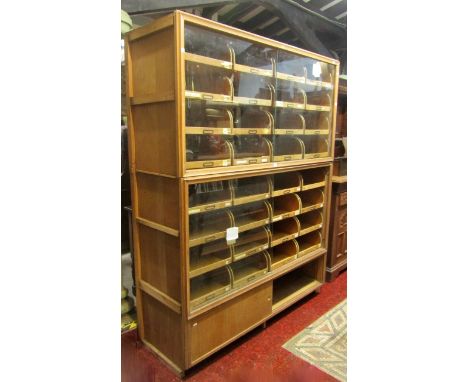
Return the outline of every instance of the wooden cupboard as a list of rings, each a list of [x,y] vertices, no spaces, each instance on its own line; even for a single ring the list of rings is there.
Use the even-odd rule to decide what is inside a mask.
[[[137,290],[138,329],[141,340],[180,374],[306,295],[319,289],[325,280],[337,86],[338,61],[192,15],[177,11],[126,35],[127,99],[132,187],[133,229]]]

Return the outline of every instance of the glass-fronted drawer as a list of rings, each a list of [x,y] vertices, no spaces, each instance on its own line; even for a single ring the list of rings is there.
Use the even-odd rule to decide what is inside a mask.
[[[311,210],[313,211],[306,212],[299,215],[297,217],[300,223],[300,235],[304,235],[308,233],[322,228],[323,224],[323,215],[322,210]]]
[[[226,237],[226,229],[234,226],[234,220],[232,214],[229,210],[224,209],[215,211],[192,215],[189,216],[189,245],[190,247],[206,243]]]
[[[273,160],[278,162],[285,161],[302,159],[304,155],[304,144],[299,138],[286,135],[284,136],[280,135],[275,137],[273,145]]]
[[[303,114],[305,121],[305,126],[304,135],[320,135],[329,136],[330,132],[331,113],[324,111],[305,111]]]
[[[197,308],[227,293],[231,290],[232,281],[231,280],[231,273],[228,265],[224,267],[217,269],[190,279],[190,305],[191,309]]]
[[[232,190],[229,181],[218,181],[194,184],[189,186],[189,215],[227,207],[232,205]]]
[[[257,254],[250,256],[244,259],[233,263],[228,266],[230,268],[233,282],[233,288],[238,288],[250,284],[264,275],[268,272],[268,259],[265,253],[262,252]]]
[[[264,201],[258,201],[233,207],[231,211],[234,220],[235,226],[239,228],[239,232],[245,231],[268,224],[270,220],[270,211],[268,207],[268,202]]]
[[[234,123],[233,134],[238,135],[266,135],[271,134],[274,124],[274,118],[271,112],[265,108],[245,106],[239,106],[237,109]]]
[[[305,84],[300,84],[296,82],[287,80],[277,79],[276,88],[276,97],[275,106],[278,108],[284,108],[297,109],[304,110],[306,103],[306,94],[303,88]]]
[[[278,221],[272,224],[270,228],[270,236],[271,234],[270,245],[272,247],[281,244],[298,236],[300,231],[300,223],[296,216],[290,218]]]
[[[301,201],[301,213],[307,212],[316,209],[322,208],[324,204],[324,191],[321,187],[316,189],[312,189],[304,191],[298,193]]]
[[[269,77],[273,77],[275,57],[276,57],[276,50],[270,47],[244,40],[238,39],[233,42],[232,47],[234,55],[234,70],[237,72],[247,73]]]
[[[297,194],[293,193],[279,196],[271,200],[272,216],[272,222],[274,222],[291,217],[298,215],[301,209],[301,200]]]
[[[231,263],[232,259],[231,247],[228,246],[225,239],[222,239],[192,247],[190,248],[189,261],[189,275],[191,278],[221,267],[230,263]]]
[[[280,173],[273,175],[273,191],[272,195],[277,196],[297,192],[301,190],[301,177],[298,172],[286,172],[284,173]]]
[[[271,182],[268,176],[258,176],[254,177],[239,178],[231,180],[231,184],[233,192],[233,204],[236,205],[244,204],[250,202],[267,199],[271,196]]]
[[[226,102],[232,102],[234,92],[233,83],[232,72],[227,69],[186,61],[185,70],[185,97],[190,98]]]
[[[299,247],[298,257],[303,256],[321,247],[322,241],[322,235],[321,231],[315,231],[298,237],[297,240]]]
[[[234,120],[233,111],[228,107],[224,105],[219,105],[201,100],[193,99],[187,99],[185,113],[186,120],[185,133],[187,134],[210,135],[231,135],[233,132]]]
[[[268,77],[245,73],[239,72],[235,72],[233,79],[233,99],[235,103],[246,105],[255,105],[272,107],[274,102],[275,90],[273,83],[273,79]]]
[[[303,191],[311,189],[325,186],[326,182],[327,170],[323,168],[304,170],[300,172],[302,180],[301,181],[301,188]]]
[[[217,167],[230,166],[233,154],[232,147],[226,139],[219,135],[186,135],[186,169],[193,169]]]
[[[306,122],[304,117],[300,111],[297,111],[285,109],[283,110],[277,110],[277,120],[275,125],[274,134],[277,135],[303,135],[306,126]]]
[[[244,165],[266,163],[271,162],[272,146],[270,141],[262,136],[258,135],[242,135],[240,136],[235,136],[232,143],[233,159],[232,158],[233,165]]]
[[[240,233],[238,238],[233,246],[233,257],[235,261],[252,255],[267,249],[269,246],[269,236],[266,227],[261,227],[246,231]]]
[[[305,83],[306,77],[306,64],[308,60],[306,57],[300,56],[296,54],[281,50],[279,50],[277,55],[276,64],[276,75],[278,79],[286,80],[295,82],[300,83]]]
[[[329,156],[329,140],[328,136],[320,135],[308,135],[301,138],[303,142],[304,146],[304,159],[309,159]]]
[[[272,248],[268,251],[270,262],[270,270],[272,271],[279,268],[284,265],[296,259],[299,251],[299,246],[295,239],[293,239]]]
[[[186,60],[191,60],[195,62],[208,62],[215,66],[218,66],[228,68],[232,68],[232,55],[233,53],[231,49],[232,42],[232,38],[220,33],[215,32],[211,30],[188,24],[186,24],[184,28],[184,36],[185,46],[184,48]]]

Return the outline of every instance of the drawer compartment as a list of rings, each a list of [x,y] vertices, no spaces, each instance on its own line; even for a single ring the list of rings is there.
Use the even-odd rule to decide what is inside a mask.
[[[189,321],[190,349],[190,363],[193,364],[199,360],[206,357],[219,348],[265,320],[271,313],[272,286],[270,281],[260,286],[249,291],[244,294],[225,303],[204,314]]]

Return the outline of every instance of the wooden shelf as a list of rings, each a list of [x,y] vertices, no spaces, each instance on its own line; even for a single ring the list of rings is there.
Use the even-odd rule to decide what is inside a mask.
[[[320,287],[322,283],[316,280],[309,278],[305,276],[301,276],[303,277],[292,279],[278,284],[276,293],[274,293],[273,298],[273,303],[272,310],[273,314],[284,309],[308,294]]]
[[[228,69],[232,69],[233,66],[231,62],[208,57],[191,53],[185,52],[184,55],[184,60],[207,65],[208,65],[220,68]]]
[[[343,176],[333,176],[332,178],[332,182],[335,183],[347,183],[347,175]]]

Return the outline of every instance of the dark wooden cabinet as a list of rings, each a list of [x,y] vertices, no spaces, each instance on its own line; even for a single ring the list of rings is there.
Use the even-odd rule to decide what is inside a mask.
[[[331,281],[343,270],[347,267],[347,183],[338,183],[334,182],[332,189],[331,214],[330,217],[329,246],[327,260],[326,277],[327,281]]]

